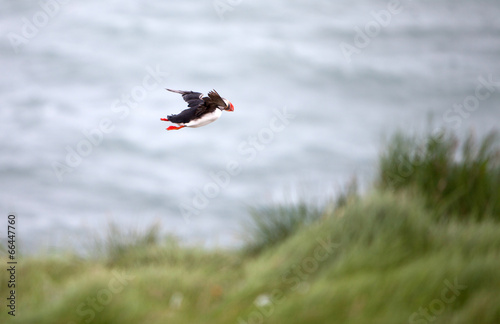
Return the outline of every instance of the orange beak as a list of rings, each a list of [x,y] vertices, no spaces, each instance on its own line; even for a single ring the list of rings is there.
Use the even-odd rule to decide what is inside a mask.
[[[229,104],[230,105],[228,111],[232,112],[233,110],[234,112],[234,107],[232,103],[230,101]]]

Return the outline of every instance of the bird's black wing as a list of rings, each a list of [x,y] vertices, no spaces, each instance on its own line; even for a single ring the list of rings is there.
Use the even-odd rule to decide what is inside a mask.
[[[181,94],[184,100],[188,103],[188,107],[192,108],[197,107],[205,102],[203,100],[202,98],[203,94],[198,92],[177,90],[167,89],[165,89],[172,92]]]
[[[209,92],[207,97],[203,97],[204,104],[200,105],[196,108],[195,117],[198,118],[202,116],[207,113],[210,113],[216,110],[218,106],[223,107],[227,106],[220,96],[215,90],[213,90]]]
[[[202,98],[203,94],[198,92],[177,90],[167,89],[167,90],[172,92],[181,94],[183,98],[188,104],[189,108],[182,111],[181,113],[167,116],[168,120],[174,123],[187,123],[192,120],[198,117],[197,113],[200,109],[204,110],[205,108],[204,106],[205,102]]]
[[[208,93],[209,103],[212,103],[216,105],[216,107],[219,106],[223,108],[227,107],[226,106],[226,104],[220,95],[214,90],[213,90]]]

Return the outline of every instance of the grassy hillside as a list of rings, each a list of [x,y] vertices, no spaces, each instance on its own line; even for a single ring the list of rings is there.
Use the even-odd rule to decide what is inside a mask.
[[[147,233],[126,235],[112,228],[109,238],[99,245],[100,254],[84,259],[72,253],[26,257],[18,266],[17,312],[14,322],[3,305],[0,315],[0,323],[313,323],[500,323],[500,277],[499,150],[493,135],[476,144],[470,138],[462,148],[451,134],[438,141],[431,135],[420,141],[399,135],[394,137],[381,157],[379,178],[373,190],[361,197],[352,191],[322,209],[305,205],[257,208],[252,211],[254,222],[246,227],[250,240],[241,251],[213,250],[182,246],[174,239],[160,237],[153,228]],[[0,296],[7,298],[7,275],[1,273]],[[411,166],[412,172],[402,173],[399,160]],[[7,264],[5,255],[0,262]]]

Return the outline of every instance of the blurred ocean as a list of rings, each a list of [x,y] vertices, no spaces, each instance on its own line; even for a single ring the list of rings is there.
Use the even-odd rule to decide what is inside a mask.
[[[431,114],[435,125],[463,133],[472,128],[480,135],[500,125],[500,3],[496,1],[372,1],[225,0],[169,2],[44,0],[40,1],[1,1],[0,79],[0,236],[5,238],[8,213],[17,214],[19,247],[27,253],[54,247],[79,246],[104,230],[110,221],[127,228],[143,228],[159,222],[164,232],[176,234],[187,241],[212,246],[233,246],[240,243],[239,222],[246,217],[247,206],[284,201],[300,195],[315,201],[334,194],[355,175],[362,186],[372,180],[384,138],[400,128],[414,133],[426,128]],[[207,92],[213,88],[233,103],[236,109],[206,127],[169,132],[160,118],[186,108],[180,96],[163,90],[167,88]]]

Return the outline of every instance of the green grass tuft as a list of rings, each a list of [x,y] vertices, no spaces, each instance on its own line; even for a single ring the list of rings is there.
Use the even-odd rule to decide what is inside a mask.
[[[160,230],[159,224],[154,224],[143,231],[133,230],[126,231],[122,229],[115,223],[109,223],[107,232],[103,238],[97,237],[90,249],[90,254],[94,256],[106,260],[109,266],[120,262],[127,255],[135,251],[141,251],[148,247],[155,246],[160,242],[159,228]]]
[[[380,167],[378,177],[378,186],[383,189],[404,190],[417,190],[425,196],[427,203],[430,208],[438,211],[438,217],[443,218],[455,217],[468,220],[480,220],[490,216],[500,221],[500,148],[497,134],[492,132],[479,142],[471,132],[461,146],[456,135],[449,132],[444,132],[437,134],[429,134],[422,140],[399,133],[392,138],[380,159]]]
[[[324,211],[318,207],[313,206],[304,202],[300,202],[292,205],[282,205],[250,208],[250,213],[251,219],[243,224],[243,229],[247,242],[245,249],[248,253],[253,255],[258,253],[269,247],[273,246],[285,240],[302,227],[309,225],[320,218]]]

